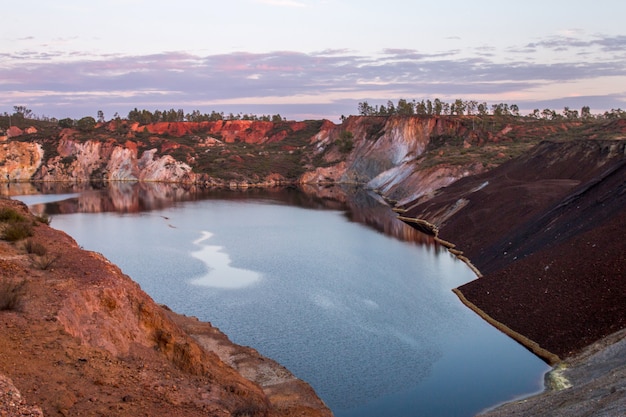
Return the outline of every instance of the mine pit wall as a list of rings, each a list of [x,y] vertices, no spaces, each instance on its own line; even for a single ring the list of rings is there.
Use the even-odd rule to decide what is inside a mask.
[[[0,145],[0,159],[7,162],[0,167],[0,181],[84,182],[93,180],[110,181],[149,181],[243,188],[250,186],[274,186],[288,183],[343,183],[364,184],[389,199],[404,202],[426,195],[463,177],[483,171],[481,163],[465,166],[438,165],[427,169],[421,168],[414,162],[427,148],[432,137],[442,136],[461,137],[472,136],[463,125],[454,119],[443,117],[359,117],[352,116],[339,126],[325,120],[310,140],[310,150],[314,153],[325,152],[328,165],[306,173],[299,179],[286,179],[275,175],[258,181],[224,181],[193,172],[192,167],[185,162],[176,160],[164,150],[148,149],[139,154],[135,133],[169,134],[175,137],[187,134],[212,135],[227,143],[238,141],[253,144],[276,142],[284,139],[286,130],[276,129],[275,123],[255,121],[228,121],[193,123],[158,123],[144,126],[134,123],[128,124],[128,138],[124,143],[100,133],[92,139],[77,136],[78,132],[69,128],[60,131],[54,156],[45,155],[41,145],[31,142],[8,141]],[[342,132],[351,132],[355,148],[346,155],[336,150],[335,142]],[[284,122],[295,133],[307,126],[304,122]],[[105,127],[113,134],[119,122],[111,122]]]
[[[388,200],[393,201],[400,205],[431,193],[440,188],[448,185],[463,177],[479,173],[485,169],[482,163],[475,162],[464,165],[439,164],[428,168],[421,167],[415,162],[427,149],[433,137],[445,136],[470,138],[473,134],[454,119],[442,117],[399,117],[351,116],[343,124],[334,126],[324,125],[319,134],[315,136],[314,141],[317,145],[318,152],[322,152],[329,147],[339,138],[342,132],[351,132],[354,140],[354,148],[342,161],[327,167],[317,168],[307,173],[300,179],[299,183],[330,183],[359,184],[377,192]],[[326,154],[327,162],[337,157],[337,154]]]
[[[411,226],[430,234],[463,260],[477,262],[476,275],[481,278],[480,270],[487,271],[486,276],[454,290],[463,303],[489,322],[525,346],[550,364],[555,364],[597,340],[626,327],[626,287],[622,276],[626,263],[623,237],[626,233],[626,141],[594,141],[585,140],[560,143],[542,143],[526,155],[475,178],[467,178],[444,189],[433,200],[410,202],[396,209],[401,219]],[[510,315],[496,312],[517,310],[514,305],[532,305],[533,313],[526,318],[526,311]],[[564,311],[554,306],[564,299],[574,299],[573,304]],[[556,289],[537,291],[542,281],[557,283]],[[500,297],[495,305],[486,295],[497,291]],[[589,287],[585,295],[576,295],[580,287]],[[594,305],[594,311],[588,312],[585,305]],[[518,283],[520,276],[527,276],[523,284]],[[577,318],[569,320],[562,318],[570,315]],[[523,215],[515,214],[517,209],[524,211]],[[529,204],[523,201],[527,197],[533,201]],[[553,337],[555,331],[562,335],[557,338]],[[509,286],[514,287],[511,291],[502,290]],[[503,300],[514,300],[512,306]],[[459,201],[465,201],[458,210]],[[576,281],[581,275],[584,281]]]

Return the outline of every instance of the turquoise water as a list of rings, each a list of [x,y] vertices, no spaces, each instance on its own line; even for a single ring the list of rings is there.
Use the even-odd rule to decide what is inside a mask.
[[[52,226],[70,233],[84,248],[101,252],[141,285],[157,301],[179,312],[211,322],[238,344],[248,345],[286,366],[297,376],[309,382],[338,417],[366,416],[470,416],[497,403],[542,389],[542,375],[548,368],[540,359],[486,323],[461,304],[450,289],[476,278],[465,265],[435,246],[405,240],[414,234],[401,223],[396,224],[390,209],[360,195],[357,200],[343,204],[305,197],[297,193],[211,194],[201,198],[170,200],[159,194],[158,204],[112,203],[110,193],[97,205],[98,190],[87,194],[64,196],[60,203],[51,202],[55,197],[22,197],[28,203],[47,202],[45,206],[33,206],[33,210],[47,210],[52,216]],[[354,220],[381,218],[387,223],[375,228]],[[398,238],[378,231],[383,229],[392,229]],[[98,212],[103,207],[117,207],[107,212]]]

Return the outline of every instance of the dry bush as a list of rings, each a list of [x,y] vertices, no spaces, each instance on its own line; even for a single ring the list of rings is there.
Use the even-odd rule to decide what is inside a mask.
[[[28,221],[26,217],[14,209],[5,207],[0,209],[0,219],[2,235],[2,239],[9,241],[16,241],[28,237],[32,235],[32,226]]]
[[[11,208],[4,207],[0,209],[0,222],[6,222],[10,223],[26,221],[26,218],[16,210]]]
[[[0,311],[18,310],[25,292],[25,287],[26,281],[13,281],[6,278],[0,278]]]
[[[8,241],[13,242],[32,236],[33,232],[31,224],[25,221],[11,221],[5,225],[2,235],[3,239]]]
[[[29,239],[25,241],[24,247],[27,253],[36,255],[41,256],[46,255],[47,251],[46,247],[42,244],[33,240],[34,239]]]
[[[33,267],[42,270],[48,270],[60,259],[60,255],[56,254],[45,253],[45,254],[38,256],[37,255],[32,257],[31,260]]]

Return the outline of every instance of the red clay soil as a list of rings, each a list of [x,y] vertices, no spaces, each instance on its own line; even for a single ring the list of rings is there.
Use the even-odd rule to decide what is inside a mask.
[[[458,288],[460,292],[476,310],[538,345],[548,354],[537,353],[549,362],[568,357],[605,336],[626,327],[626,186],[626,141],[599,141],[587,140],[560,143],[544,142],[524,156],[478,176],[465,178],[442,190],[433,199],[407,205],[402,218],[417,227],[410,219],[425,220],[439,238],[453,243],[485,276]]]

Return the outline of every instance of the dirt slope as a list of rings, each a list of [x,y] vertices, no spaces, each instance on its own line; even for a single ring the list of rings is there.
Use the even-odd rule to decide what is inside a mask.
[[[309,386],[291,375],[287,370],[253,350],[232,344],[218,329],[192,318],[180,316],[155,303],[128,277],[99,254],[82,250],[70,237],[36,221],[30,241],[46,247],[46,255],[41,258],[25,249],[25,239],[12,243],[0,239],[0,302],[11,290],[17,290],[18,304],[0,310],[0,372],[6,391],[0,393],[0,410],[9,410],[13,400],[10,382],[20,391],[22,403],[41,407],[45,415],[188,416],[331,416],[330,412]],[[25,206],[15,201],[0,200],[0,210],[9,207],[32,220]],[[46,260],[57,259],[50,265],[44,265]]]
[[[402,218],[410,224],[435,231],[440,239],[453,243],[485,276],[459,288],[460,292],[477,309],[514,332],[538,344],[542,350],[537,352],[550,362],[570,356],[602,337],[626,327],[626,218],[626,141],[585,141],[544,142],[526,155],[483,174],[463,179],[444,189],[429,201],[412,203],[403,208]],[[415,218],[427,221],[417,224]]]

